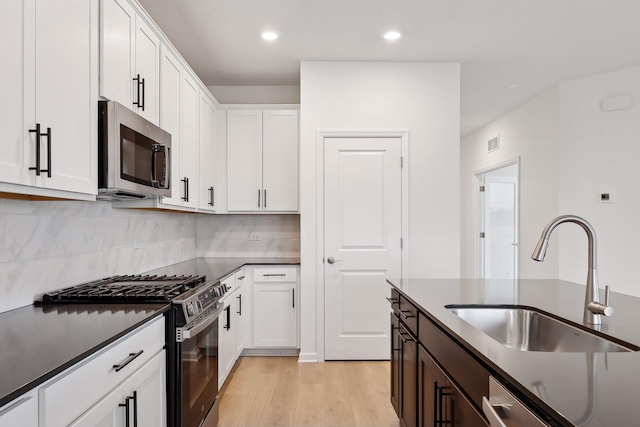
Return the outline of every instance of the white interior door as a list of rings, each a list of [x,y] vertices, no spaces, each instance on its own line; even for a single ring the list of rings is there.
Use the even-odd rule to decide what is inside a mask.
[[[401,152],[401,138],[324,138],[325,272],[325,360],[358,360],[389,359],[389,338],[388,303],[385,298],[391,292],[385,277],[401,277]]]
[[[518,250],[517,231],[518,165],[514,164],[490,171],[482,175],[484,190],[482,220],[484,233],[483,244],[483,278],[506,279],[517,278],[517,260]]]

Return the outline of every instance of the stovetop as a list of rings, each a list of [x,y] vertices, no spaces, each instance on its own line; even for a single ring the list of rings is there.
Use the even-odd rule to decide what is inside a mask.
[[[204,283],[206,276],[188,276],[126,275],[124,276],[114,276],[70,287],[43,295],[42,300],[35,303],[39,305],[99,303],[154,303],[171,301]]]

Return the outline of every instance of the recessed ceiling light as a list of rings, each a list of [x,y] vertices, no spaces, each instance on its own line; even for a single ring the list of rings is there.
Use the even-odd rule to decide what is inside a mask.
[[[518,88],[518,84],[513,83],[509,85],[508,88],[509,89],[514,89]]]
[[[277,33],[269,31],[265,32],[263,32],[261,36],[264,40],[272,41],[277,39],[279,36]]]
[[[401,34],[397,31],[389,31],[385,33],[384,32],[383,37],[387,40],[396,40],[400,38],[401,36]]]

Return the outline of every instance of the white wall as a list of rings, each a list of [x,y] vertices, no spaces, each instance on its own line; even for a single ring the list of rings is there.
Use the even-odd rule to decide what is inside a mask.
[[[539,263],[531,260],[530,256],[544,226],[558,211],[558,196],[557,181],[559,129],[558,104],[558,91],[556,87],[540,95],[479,130],[463,138],[461,142],[461,239],[461,277],[469,278],[476,277],[474,270],[474,260],[477,255],[479,230],[477,223],[479,202],[476,176],[478,172],[517,158],[520,162],[519,249],[519,277],[538,278],[555,278],[558,274],[557,253],[557,242],[552,241],[545,263]],[[500,149],[489,153],[487,149],[487,141],[500,135]]]
[[[640,287],[635,267],[640,255],[640,167],[640,66],[560,84],[560,111],[563,130],[561,149],[561,166],[559,174],[559,211],[583,216],[592,223],[598,235],[598,264],[601,287],[608,283],[613,291],[640,296]],[[581,283],[585,281],[587,268],[586,235],[580,228],[567,225],[563,227],[560,243],[560,278]],[[603,98],[623,94],[630,94],[635,102],[631,108],[619,111],[603,112],[600,107]],[[611,191],[616,193],[615,204],[605,204],[597,201],[597,192]]]
[[[32,304],[42,293],[118,274],[136,274],[193,258],[196,252],[196,235],[195,216],[191,215],[133,210],[112,209],[110,202],[29,201],[0,199],[0,312]]]
[[[301,360],[323,360],[323,328],[324,322],[322,270],[322,253],[318,253],[317,232],[323,221],[318,215],[317,183],[322,179],[321,149],[317,140],[318,130],[409,130],[409,210],[408,215],[409,251],[409,265],[407,277],[457,277],[459,273],[460,246],[459,147],[460,73],[458,64],[403,63],[399,62],[301,62],[301,283],[302,289]]]
[[[640,156],[640,76],[640,66],[563,83],[510,112],[506,115],[463,139],[461,144],[462,216],[462,273],[464,277],[473,277],[473,190],[469,184],[475,171],[519,155],[521,160],[521,183],[520,278],[543,277],[558,278],[579,283],[585,283],[587,267],[587,243],[585,233],[578,227],[569,224],[561,226],[552,237],[551,246],[543,263],[534,263],[529,257],[545,224],[555,216],[570,213],[584,217],[594,226],[598,235],[598,266],[601,285],[611,284],[612,290],[640,297],[640,287],[633,267],[640,253],[637,243],[640,238],[640,229],[636,222],[640,215],[640,172],[638,168]],[[622,94],[630,94],[634,101],[632,108],[604,113],[600,107],[603,98]],[[486,154],[486,140],[500,133],[502,147],[498,152]],[[617,201],[610,205],[597,202],[597,194],[604,191],[615,192]]]

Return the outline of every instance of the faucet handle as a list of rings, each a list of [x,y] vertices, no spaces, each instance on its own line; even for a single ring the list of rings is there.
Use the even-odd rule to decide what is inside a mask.
[[[614,312],[614,308],[609,305],[610,297],[610,290],[608,284],[605,287],[605,299],[604,303],[593,301],[587,304],[587,309],[592,313],[597,315],[612,316]]]

